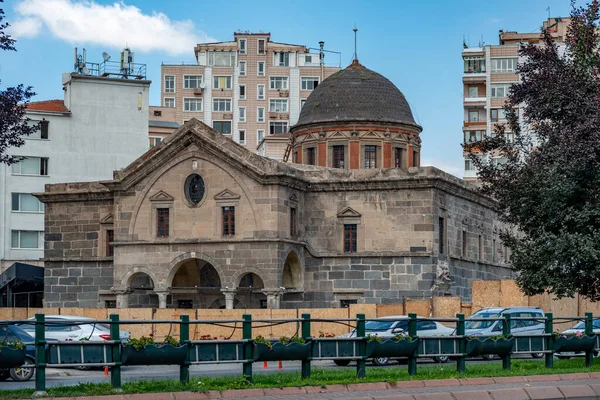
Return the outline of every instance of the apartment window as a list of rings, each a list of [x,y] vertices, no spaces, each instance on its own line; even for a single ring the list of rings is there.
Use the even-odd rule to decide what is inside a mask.
[[[514,133],[510,132],[505,132],[505,141],[508,143],[514,143]]]
[[[301,99],[300,103],[301,105],[301,109],[303,108],[306,102],[306,99]]]
[[[288,88],[288,78],[286,77],[270,77],[270,90],[287,90]]]
[[[483,58],[466,57],[465,59],[464,57],[464,73],[485,73],[486,71],[486,66],[485,59]]]
[[[501,83],[499,84],[491,84],[491,97],[494,98],[503,98],[508,96],[509,89],[512,84],[508,83]]]
[[[38,231],[14,230],[11,233],[11,247],[15,249],[39,249],[43,248],[44,238],[44,232]]]
[[[316,165],[316,148],[314,147],[310,148],[309,148],[306,150],[307,154],[307,164],[310,165]]]
[[[269,111],[272,112],[279,112],[284,113],[288,112],[288,103],[287,99],[270,99],[269,106]]]
[[[483,235],[479,235],[478,246],[478,250],[479,260],[483,260],[484,256]]]
[[[465,171],[472,171],[476,170],[476,169],[471,159],[465,159]]]
[[[312,55],[305,55],[305,63],[307,64],[311,64],[312,62]]]
[[[157,237],[169,237],[169,208],[157,208]]]
[[[213,100],[213,112],[231,112],[231,99],[215,98]]]
[[[365,168],[369,169],[370,168],[376,168],[377,148],[377,146],[371,145],[368,145],[364,146],[364,164]]]
[[[445,241],[445,237],[444,233],[445,231],[444,218],[440,217],[439,217],[438,226],[438,230],[439,230],[438,234],[439,250],[439,254],[444,254],[445,249],[444,247]]]
[[[156,146],[162,142],[162,137],[149,137],[149,148]]]
[[[222,234],[225,236],[230,236],[235,235],[235,207],[231,206],[222,207]]]
[[[265,122],[265,108],[263,107],[258,107],[257,110],[257,122]]]
[[[264,100],[265,98],[265,85],[257,85],[257,100]]]
[[[302,77],[301,80],[301,89],[304,90],[313,90],[318,86],[319,82],[319,77]]]
[[[45,120],[30,120],[29,119],[28,124],[33,127],[38,127],[39,124],[39,129],[38,129],[30,135],[29,136],[25,136],[26,139],[48,139],[49,123],[50,122],[44,119]]]
[[[246,85],[239,85],[239,100],[246,100]]]
[[[175,108],[175,98],[164,98],[163,103],[164,107],[169,108]]]
[[[236,52],[221,52],[223,51],[216,52],[208,52],[208,66],[230,67],[234,67],[236,64]]]
[[[28,193],[12,193],[12,211],[19,212],[28,212],[39,213],[44,212],[44,203],[40,202],[37,198],[32,195]]]
[[[246,47],[247,42],[246,39],[239,39],[238,46],[239,46],[239,50],[240,54],[247,54],[247,45]]]
[[[245,145],[246,143],[246,130],[239,130],[239,142],[240,144]]]
[[[395,168],[401,168],[402,166],[402,155],[403,149],[398,147],[395,147],[394,150],[394,164]]]
[[[222,134],[231,134],[231,121],[213,121],[213,129]]]
[[[471,98],[475,98],[479,97],[478,94],[478,87],[476,86],[470,86],[468,89],[468,97]]]
[[[114,254],[114,244],[113,246],[114,238],[114,230],[106,230],[106,256],[110,257],[115,255]]]
[[[479,142],[480,141],[485,137],[485,132],[487,131],[478,130],[476,131],[465,131],[464,134],[464,139],[466,144]]]
[[[475,110],[475,111],[470,110],[468,113],[468,121],[471,122],[479,122],[479,111]]]
[[[238,110],[239,118],[239,122],[246,122],[246,107],[240,107]]]
[[[357,224],[344,224],[344,253],[353,253],[357,252]]]
[[[491,60],[491,73],[513,73],[516,71],[517,63],[517,58],[495,58]]]
[[[265,131],[261,129],[262,130],[257,130],[257,143],[259,143],[263,140],[265,135]]]
[[[270,131],[269,129],[269,134],[272,135],[282,133],[284,133],[288,131],[288,122],[286,121],[270,121],[269,125]]]
[[[260,76],[265,76],[265,65],[264,61],[259,61],[257,64],[257,75]]]
[[[297,232],[297,225],[296,227],[297,221],[297,215],[296,208],[291,206],[290,211],[290,236],[296,236]]]
[[[12,174],[17,175],[27,175],[48,176],[48,158],[32,157],[28,157],[12,165]]]
[[[105,300],[104,305],[105,303],[105,308],[116,308],[116,300]]]
[[[186,112],[201,112],[202,110],[202,99],[200,98],[184,98],[184,107],[183,111]]]
[[[413,167],[418,167],[420,163],[419,162],[419,155],[417,151],[413,151]]]
[[[202,75],[185,75],[183,76],[184,80],[184,89],[194,89],[199,88],[201,87],[202,79]]]
[[[257,44],[257,54],[262,55],[263,55],[267,52],[266,51],[265,47],[266,43],[265,39],[258,39]]]
[[[334,168],[344,168],[345,166],[344,162],[345,160],[345,146],[341,145],[336,145],[338,146],[332,146],[333,159],[332,166]]]
[[[466,231],[462,231],[462,257],[465,258],[466,258],[467,254],[467,233]]]
[[[214,76],[213,79],[213,88],[216,89],[231,89],[231,76]]]
[[[246,76],[246,62],[244,61],[240,61],[239,64],[239,75],[242,76]]]
[[[165,75],[164,78],[164,92],[167,93],[175,93],[175,76],[171,75]]]
[[[289,65],[289,59],[290,53],[288,52],[274,52],[274,66],[284,67],[288,67]]]

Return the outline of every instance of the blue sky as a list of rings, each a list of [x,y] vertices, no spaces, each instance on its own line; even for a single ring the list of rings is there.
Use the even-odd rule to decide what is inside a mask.
[[[17,42],[17,52],[0,52],[0,88],[21,83],[32,85],[37,93],[35,100],[62,98],[61,73],[72,71],[73,47],[86,47],[88,62],[101,62],[103,50],[116,57],[126,44],[135,52],[136,62],[148,64],[148,76],[153,82],[150,96],[152,106],[160,103],[160,62],[194,61],[193,43],[232,40],[234,30],[269,31],[274,41],[318,47],[318,42],[324,40],[326,49],[342,52],[342,66],[348,65],[352,59],[354,42],[352,29],[356,23],[358,30],[358,56],[362,64],[386,76],[404,93],[412,108],[416,119],[424,127],[421,137],[423,141],[422,164],[435,166],[462,177],[463,161],[460,144],[462,139],[462,66],[461,52],[463,36],[472,47],[482,39],[487,44],[498,44],[498,29],[537,32],[550,11],[551,16],[568,16],[570,9],[570,0],[513,0],[491,1],[455,0],[319,1],[263,0],[259,1],[125,0],[118,2],[111,0],[82,1],[78,0],[5,0],[2,6]],[[328,55],[327,62],[338,62]]]

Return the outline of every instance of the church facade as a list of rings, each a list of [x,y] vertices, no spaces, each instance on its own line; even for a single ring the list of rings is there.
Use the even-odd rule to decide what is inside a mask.
[[[470,298],[470,282],[475,279],[499,279],[512,277],[506,254],[501,244],[493,201],[478,194],[473,186],[434,167],[418,167],[421,127],[415,123],[407,103],[397,87],[381,76],[356,63],[324,80],[306,102],[297,125],[292,130],[294,163],[284,163],[265,158],[251,152],[195,119],[190,121],[115,176],[111,181],[47,185],[45,193],[36,194],[45,204],[45,307],[105,307],[251,308],[342,307],[354,303],[398,303],[403,296],[414,297],[449,294]]]

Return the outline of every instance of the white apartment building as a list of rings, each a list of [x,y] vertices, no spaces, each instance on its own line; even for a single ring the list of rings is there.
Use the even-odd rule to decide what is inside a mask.
[[[0,266],[2,272],[16,261],[42,266],[41,260],[44,256],[44,233],[55,235],[69,235],[56,228],[44,230],[44,206],[31,193],[43,192],[45,184],[65,182],[108,180],[113,178],[113,171],[125,167],[148,150],[148,107],[150,81],[143,79],[126,79],[68,73],[62,79],[64,99],[35,102],[28,105],[27,116],[34,122],[43,121],[41,132],[27,138],[24,147],[10,149],[11,154],[27,158],[11,166],[0,165]]]
[[[233,41],[199,44],[194,48],[196,60],[194,64],[174,65],[163,64],[161,71],[161,106],[175,109],[175,122],[182,124],[194,117],[254,152],[260,152],[259,147],[264,138],[270,135],[285,134],[291,125],[297,122],[302,105],[315,87],[324,79],[340,69],[339,63],[335,66],[326,66],[324,62],[325,51],[312,52],[306,46],[272,42],[270,33],[236,32]],[[281,158],[284,154],[282,149],[280,154],[263,154],[275,158]]]

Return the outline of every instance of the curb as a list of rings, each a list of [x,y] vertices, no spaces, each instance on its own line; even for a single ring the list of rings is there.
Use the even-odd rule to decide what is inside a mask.
[[[522,376],[490,378],[475,378],[399,381],[392,384],[386,382],[364,383],[341,385],[293,387],[275,388],[257,388],[217,391],[129,394],[121,394],[93,397],[102,400],[181,400],[224,399],[240,397],[252,397],[297,395],[344,392],[365,392],[411,388],[460,387],[475,385],[506,384],[524,384],[524,388],[514,388],[502,389],[463,391],[454,392],[450,390],[442,393],[410,394],[391,393],[381,396],[352,397],[353,400],[501,400],[533,400],[600,399],[600,384],[596,383],[580,385],[560,385],[561,381],[566,382],[576,380],[592,379],[594,383],[600,378],[600,372]],[[557,386],[531,387],[526,384],[533,382],[557,382]],[[70,400],[90,400],[89,395],[79,397],[71,397]],[[50,398],[58,400],[62,398]]]

